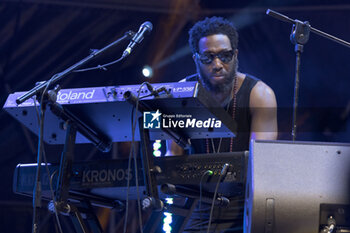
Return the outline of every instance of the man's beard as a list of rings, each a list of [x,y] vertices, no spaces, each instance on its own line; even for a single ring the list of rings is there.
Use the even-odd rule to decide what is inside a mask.
[[[199,74],[199,79],[205,88],[209,91],[215,93],[213,94],[222,93],[229,93],[231,92],[233,87],[234,79],[236,77],[237,69],[237,61],[236,58],[232,65],[233,66],[232,70],[224,75],[224,78],[222,82],[216,84],[212,84],[210,81],[210,77],[208,77],[200,68],[198,64],[197,66],[197,71]]]

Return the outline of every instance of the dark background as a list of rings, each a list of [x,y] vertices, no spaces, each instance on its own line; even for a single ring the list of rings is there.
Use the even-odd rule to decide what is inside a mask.
[[[291,109],[293,98],[295,67],[295,57],[294,48],[289,39],[292,25],[265,15],[266,9],[270,8],[288,16],[293,19],[310,22],[311,26],[350,42],[350,4],[346,0],[320,1],[293,0],[285,1],[260,1],[158,0],[63,0],[59,1],[45,0],[0,0],[0,103],[2,107],[8,95],[13,92],[30,90],[37,81],[48,80],[52,75],[65,69],[88,55],[90,49],[99,49],[120,37],[128,30],[137,31],[140,25],[147,20],[153,23],[153,30],[124,62],[109,67],[107,71],[102,70],[71,74],[59,83],[63,88],[134,84],[139,84],[146,80],[141,75],[141,68],[146,64],[154,67],[154,76],[148,82],[168,82],[177,81],[185,76],[196,72],[187,43],[189,28],[198,20],[211,15],[223,16],[233,20],[240,34],[239,51],[239,70],[258,77],[268,84],[275,92],[279,108],[279,119],[280,139],[289,140],[291,125]],[[298,117],[298,140],[334,142],[350,142],[349,122],[350,90],[349,49],[312,33],[301,57],[301,74],[299,102],[301,108]],[[37,137],[2,110],[0,116],[1,131],[0,138],[0,175],[1,179],[0,208],[0,232],[30,232],[31,216],[31,199],[13,194],[11,185],[15,166],[19,163],[35,162],[36,157]],[[99,153],[90,145],[77,145],[76,160],[105,159],[127,155],[128,143],[116,143],[113,152],[105,154]],[[90,63],[89,66],[106,63],[118,58],[129,42],[125,42]],[[58,161],[62,147],[46,145],[46,149],[50,161]],[[100,218],[108,218],[109,214],[98,209]]]

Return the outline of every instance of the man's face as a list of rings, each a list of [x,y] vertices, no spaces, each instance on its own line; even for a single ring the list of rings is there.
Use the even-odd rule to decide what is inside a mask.
[[[199,48],[199,52],[193,56],[194,60],[196,64],[197,71],[200,75],[200,79],[204,86],[210,91],[217,93],[222,92],[226,90],[231,90],[234,78],[236,74],[237,64],[237,55],[238,51],[232,48],[229,38],[225,35],[221,34],[216,34],[201,38],[198,43]]]

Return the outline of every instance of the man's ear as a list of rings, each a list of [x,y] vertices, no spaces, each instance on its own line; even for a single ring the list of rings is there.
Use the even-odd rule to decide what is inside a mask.
[[[194,53],[192,57],[194,61],[196,64],[196,55]]]
[[[234,55],[237,60],[238,54],[238,49],[235,49],[234,54]]]

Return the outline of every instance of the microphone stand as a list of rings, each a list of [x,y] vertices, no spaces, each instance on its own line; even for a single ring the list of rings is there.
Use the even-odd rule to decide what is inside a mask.
[[[127,39],[130,39],[135,33],[131,31],[127,31],[122,38],[120,38],[101,49],[93,51],[89,56],[83,59],[77,63],[71,66],[62,72],[54,75],[49,81],[42,82],[26,93],[18,98],[16,102],[18,105],[24,102],[30,98],[36,95],[38,100],[40,95],[46,95],[44,92],[45,88],[55,83],[63,78],[95,57],[96,57],[114,46]],[[41,207],[41,173],[42,153],[43,153],[41,140],[43,140],[43,123],[44,119],[41,119],[40,128],[39,146],[38,150],[37,161],[37,168],[34,186],[33,195],[33,214],[32,233],[39,232],[39,217],[38,213]],[[43,103],[41,116],[44,117],[44,112],[47,104],[47,100],[45,96]]]
[[[51,85],[62,79],[64,77],[71,73],[75,70],[99,55],[123,41],[127,39],[128,39],[132,38],[135,33],[131,31],[129,31],[124,34],[124,36],[111,43],[103,48],[99,50],[94,50],[90,55],[78,62],[68,68],[62,72],[54,75],[49,81],[45,81],[36,86],[29,91],[15,100],[18,105],[24,102],[35,95],[40,94],[45,88],[47,84]]]
[[[293,24],[292,32],[290,38],[291,42],[295,45],[296,58],[295,79],[294,93],[293,106],[293,112],[292,135],[292,140],[295,141],[296,137],[296,133],[297,125],[296,121],[297,115],[299,87],[300,71],[300,64],[301,54],[303,51],[303,46],[308,42],[310,31],[320,36],[324,37],[349,48],[350,48],[350,43],[348,42],[326,33],[312,27],[310,25],[308,21],[302,22],[298,20],[294,20],[284,15],[272,10],[268,9],[266,12],[266,14],[275,18],[281,21]]]
[[[309,38],[310,33],[309,22],[304,22],[304,23],[297,20],[296,20],[294,26],[293,24],[292,32],[290,36],[290,40],[295,46],[296,59],[295,76],[294,94],[293,103],[293,113],[292,134],[292,140],[295,141],[296,135],[297,122],[296,122],[298,103],[299,87],[300,71],[300,67],[301,53],[303,52],[303,48],[304,46],[307,42]]]

